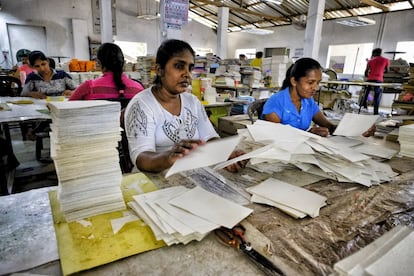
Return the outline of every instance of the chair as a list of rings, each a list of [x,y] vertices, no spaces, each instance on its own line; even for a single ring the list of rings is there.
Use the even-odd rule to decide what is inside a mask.
[[[20,79],[16,78],[12,76],[4,75],[0,75],[0,96],[19,96],[22,90],[22,85]]]
[[[127,173],[131,172],[134,166],[133,162],[131,160],[129,152],[128,140],[126,136],[125,130],[124,117],[125,109],[127,108],[122,108],[120,116],[120,125],[122,129],[121,132],[121,139],[118,143],[118,149],[120,162],[120,166],[122,171],[122,173]]]
[[[268,99],[259,99],[249,104],[247,111],[248,116],[252,123],[252,124],[256,121],[254,120],[260,119],[261,116],[263,111],[263,107],[267,100]]]

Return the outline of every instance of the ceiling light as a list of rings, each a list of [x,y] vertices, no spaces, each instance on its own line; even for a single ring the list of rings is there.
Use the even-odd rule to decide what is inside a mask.
[[[283,0],[263,0],[266,2],[272,3],[277,5],[281,5]]]
[[[274,30],[260,29],[256,28],[253,28],[249,29],[245,29],[240,32],[242,32],[254,34],[259,35],[266,35],[275,33],[272,31]]]
[[[372,19],[361,17],[357,16],[359,17],[352,17],[346,18],[339,20],[336,21],[336,23],[352,27],[366,26],[369,25],[375,25],[376,21]]]

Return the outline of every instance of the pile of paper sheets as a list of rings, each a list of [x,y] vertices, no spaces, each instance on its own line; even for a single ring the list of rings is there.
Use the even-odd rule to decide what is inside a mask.
[[[319,212],[320,208],[326,205],[326,200],[327,198],[311,191],[273,178],[270,178],[255,186],[247,188],[247,191],[251,193],[252,195],[251,201],[257,203],[266,204],[275,207],[296,218],[303,218],[308,215],[313,218],[319,216]]]
[[[193,240],[201,240],[211,231],[222,226],[232,228],[251,213],[251,209],[242,206],[205,190],[200,187],[196,187],[192,189],[188,189],[182,186],[181,185],[134,196],[132,201],[128,204],[146,224],[150,226],[157,240],[162,240],[168,245],[180,243],[186,244]]]
[[[54,102],[48,104],[51,114],[52,120],[50,137],[51,143],[51,156],[54,161],[59,183],[58,194],[62,212],[68,222],[100,214],[126,209],[121,189],[122,174],[119,163],[119,156],[116,148],[120,139],[120,102],[98,101],[76,101]]]
[[[409,157],[414,158],[414,124],[409,125],[400,126],[399,129],[399,135],[398,140],[400,144],[400,153],[401,155]]]
[[[276,163],[290,164],[295,166],[306,172],[341,182],[353,182],[368,186],[388,181],[393,177],[397,175],[388,164],[382,163],[371,158],[376,155],[382,158],[387,157],[391,157],[398,152],[382,148],[384,146],[367,145],[369,151],[362,142],[353,138],[333,136],[327,138],[318,136],[311,133],[294,128],[288,125],[274,123],[261,120],[257,120],[253,125],[247,126],[247,130],[243,131],[239,131],[239,135],[243,135],[246,141],[259,142],[266,145],[247,154],[220,164],[216,165],[215,169],[221,168],[225,165],[243,159],[250,158],[250,164],[254,165],[266,162],[269,163]],[[370,155],[362,153],[368,151]]]
[[[373,242],[346,258],[338,262],[334,266],[334,275],[374,275],[378,276],[399,275],[412,275],[414,268],[413,257],[414,259],[414,250],[411,249],[414,247],[414,236],[413,229],[406,226],[398,225]]]

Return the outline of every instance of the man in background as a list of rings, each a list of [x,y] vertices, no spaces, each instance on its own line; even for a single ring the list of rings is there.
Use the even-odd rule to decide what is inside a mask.
[[[264,52],[258,51],[260,52],[256,52],[255,57],[251,62],[250,65],[253,67],[257,67],[261,68],[262,67],[263,53]]]
[[[368,60],[367,65],[365,72],[365,77],[367,78],[367,82],[383,83],[384,72],[389,72],[390,60],[380,55],[382,54],[382,48],[377,48],[372,51],[372,56],[370,60]],[[382,88],[378,86],[374,86],[374,97],[373,101],[374,111],[374,115],[377,115],[379,106],[381,100]],[[369,93],[371,86],[367,86],[362,103],[363,107],[367,109],[367,101]]]

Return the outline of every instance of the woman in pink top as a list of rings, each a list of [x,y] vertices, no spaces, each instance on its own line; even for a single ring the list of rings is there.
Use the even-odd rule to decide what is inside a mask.
[[[97,56],[102,68],[103,76],[93,80],[88,80],[79,85],[77,89],[76,89],[68,100],[85,100],[108,99],[130,99],[145,88],[140,83],[130,79],[123,73],[124,60],[124,56],[121,49],[116,44],[110,43],[104,43],[99,48]]]

